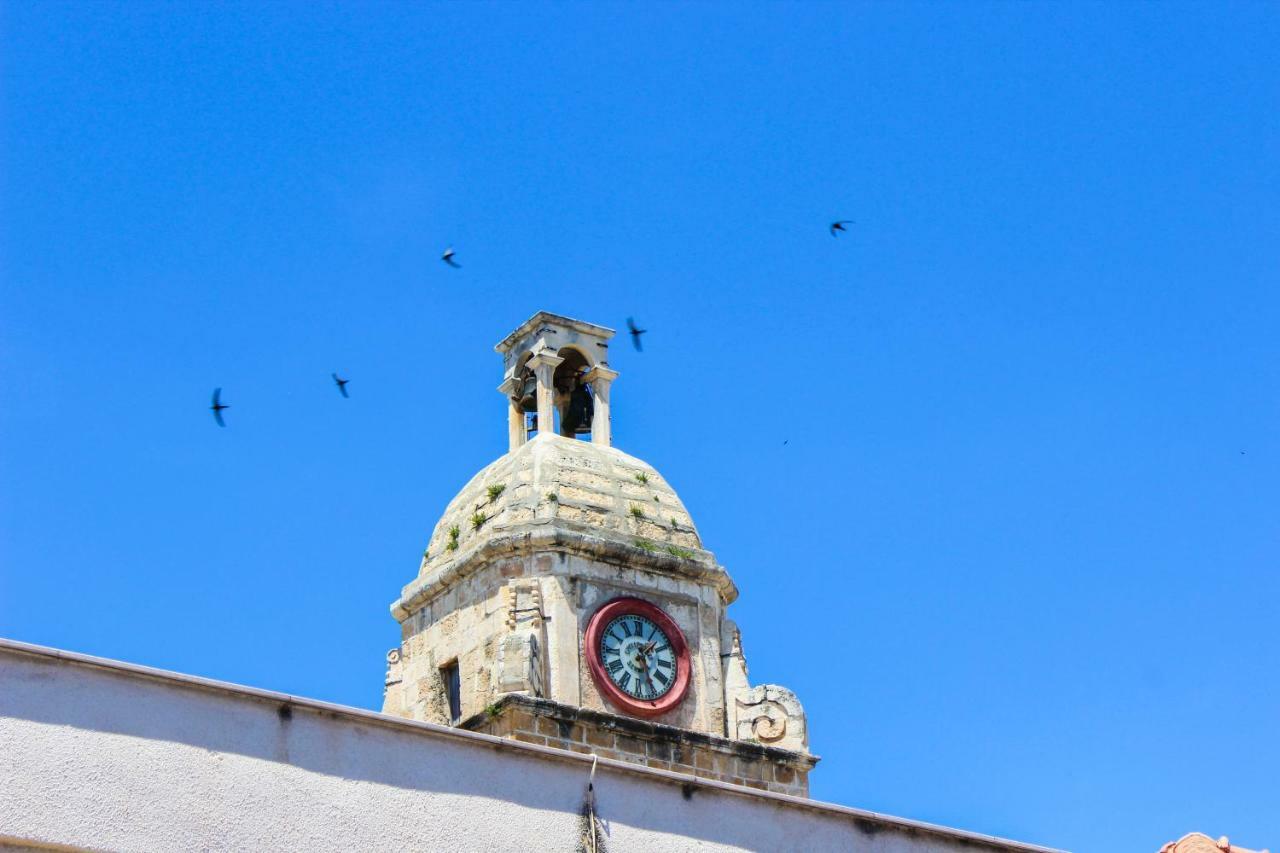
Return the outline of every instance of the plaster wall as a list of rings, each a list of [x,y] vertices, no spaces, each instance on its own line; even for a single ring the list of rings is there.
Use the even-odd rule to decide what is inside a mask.
[[[581,815],[591,757],[292,697],[0,640],[0,844],[147,851],[194,850],[582,850],[585,821]],[[937,853],[941,851],[1034,850],[1038,848],[601,759],[594,784],[603,851],[839,850],[866,853]]]

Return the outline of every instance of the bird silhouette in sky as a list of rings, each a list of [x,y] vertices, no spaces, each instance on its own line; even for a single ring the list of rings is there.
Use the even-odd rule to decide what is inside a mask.
[[[444,252],[441,259],[450,266],[454,268],[460,268],[460,265],[454,261],[455,253],[452,247],[448,247]]]
[[[221,411],[230,407],[220,402],[221,387],[214,389],[212,400],[212,404],[210,408],[217,423],[221,427],[225,427],[225,423]]]
[[[350,398],[345,386],[348,384],[349,380],[340,378],[335,372],[331,376],[338,389],[344,398]]]
[[[848,230],[844,226],[848,224],[855,224],[855,222],[851,220],[835,221],[829,227],[829,231],[833,237],[837,237],[839,232],[844,232]]]
[[[632,340],[634,346],[637,351],[643,351],[642,343],[640,336],[644,334],[647,330],[637,328],[632,317],[627,317],[627,324]]]

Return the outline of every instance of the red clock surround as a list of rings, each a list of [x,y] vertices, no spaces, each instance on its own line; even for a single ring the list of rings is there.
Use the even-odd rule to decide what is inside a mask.
[[[667,614],[653,604],[637,598],[623,597],[613,599],[601,607],[589,620],[585,633],[585,657],[596,685],[609,702],[630,714],[642,717],[655,717],[670,711],[679,704],[688,689],[690,678],[690,663],[687,643],[681,630]],[[673,686],[667,693],[655,700],[642,700],[624,693],[608,676],[601,655],[601,643],[603,631],[615,618],[632,614],[647,618],[656,624],[669,638],[676,664],[676,674]]]

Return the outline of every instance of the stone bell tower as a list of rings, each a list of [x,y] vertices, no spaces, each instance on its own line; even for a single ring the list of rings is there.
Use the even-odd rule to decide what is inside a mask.
[[[508,418],[509,451],[475,475],[449,504],[435,527],[417,573],[390,608],[402,629],[402,643],[389,652],[383,712],[785,793],[808,795],[807,775],[819,758],[809,753],[806,717],[794,693],[777,685],[750,686],[738,628],[725,614],[738,589],[701,540],[687,509],[665,479],[651,466],[610,446],[610,386],[618,374],[607,366],[610,329],[540,311],[496,345],[505,366],[501,386]]]

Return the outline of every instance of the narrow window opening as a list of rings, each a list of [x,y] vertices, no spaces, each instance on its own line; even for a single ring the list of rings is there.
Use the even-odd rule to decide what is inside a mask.
[[[456,659],[440,669],[441,679],[445,689],[449,710],[451,724],[456,724],[461,719],[461,701],[460,678],[458,663]]]

